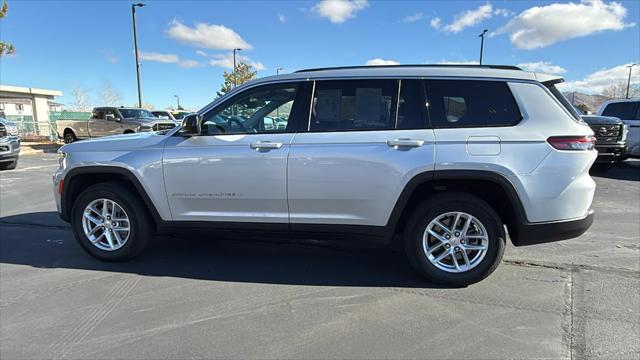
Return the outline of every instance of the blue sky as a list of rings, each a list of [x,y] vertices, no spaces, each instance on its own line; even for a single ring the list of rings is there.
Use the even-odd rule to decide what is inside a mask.
[[[233,47],[243,47],[242,55],[260,69],[258,76],[273,75],[279,66],[290,72],[302,68],[366,64],[370,61],[409,64],[478,61],[479,33],[485,28],[490,30],[485,45],[484,63],[501,64],[523,64],[538,70],[561,73],[568,81],[566,88],[596,93],[609,83],[626,80],[626,64],[640,61],[640,1],[613,2],[600,0],[564,2],[526,1],[305,1],[146,1],[147,6],[137,11],[139,48],[144,53],[141,69],[143,100],[162,109],[175,103],[174,94],[178,94],[184,107],[198,108],[210,102],[219,88]],[[106,80],[122,95],[123,103],[130,105],[137,102],[130,5],[128,1],[9,1],[9,14],[0,23],[0,38],[13,43],[17,50],[16,55],[0,59],[0,81],[4,84],[62,90],[65,95],[58,100],[65,104],[73,102],[72,88],[83,88],[90,92],[93,104],[100,104],[100,90]],[[640,81],[639,66],[634,69],[634,82]]]

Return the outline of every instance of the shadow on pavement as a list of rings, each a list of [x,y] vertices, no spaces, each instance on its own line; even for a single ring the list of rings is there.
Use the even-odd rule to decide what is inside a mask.
[[[401,254],[389,250],[352,247],[341,248],[295,243],[195,238],[159,237],[154,240],[150,249],[139,258],[123,263],[107,263],[95,259],[86,254],[76,242],[69,228],[61,222],[47,224],[56,212],[40,212],[0,218],[0,263],[26,265],[41,268],[63,268],[138,274],[146,276],[159,276],[221,281],[275,284],[287,284],[321,286],[350,286],[432,288],[440,286],[427,283],[416,275]]]
[[[590,176],[619,180],[640,181],[640,160],[627,160],[617,164],[607,172],[598,172],[592,171]]]

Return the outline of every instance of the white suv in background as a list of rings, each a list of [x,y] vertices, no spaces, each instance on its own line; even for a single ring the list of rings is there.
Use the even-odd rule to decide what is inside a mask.
[[[604,103],[601,106],[598,110],[597,114],[601,116],[609,116],[616,117],[622,120],[627,126],[629,130],[627,137],[627,150],[626,157],[640,158],[640,101],[639,97],[634,99],[621,99],[611,100]]]
[[[400,240],[413,267],[428,280],[454,285],[466,285],[485,278],[499,265],[508,235],[516,246],[554,241],[579,236],[593,223],[592,201],[596,185],[588,172],[597,155],[592,130],[566,107],[567,102],[553,85],[563,79],[504,66],[390,66],[313,69],[259,79],[243,85],[184,119],[183,126],[164,133],[144,133],[68,144],[60,149],[60,167],[54,175],[54,191],[61,218],[70,222],[76,238],[85,250],[99,259],[114,261],[132,258],[150,244],[154,233],[184,234],[187,230],[200,229],[213,239],[223,234],[343,241],[352,240],[390,244]],[[272,127],[264,122],[274,116],[286,118],[286,127]]]

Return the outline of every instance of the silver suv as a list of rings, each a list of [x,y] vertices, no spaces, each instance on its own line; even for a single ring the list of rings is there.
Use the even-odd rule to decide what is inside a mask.
[[[151,241],[155,232],[184,234],[187,229],[200,229],[213,238],[221,234],[270,236],[340,241],[355,240],[385,244],[402,242],[413,268],[431,281],[460,286],[484,279],[499,265],[508,235],[516,247],[577,237],[593,223],[592,200],[596,186],[588,172],[597,155],[591,129],[573,112],[554,84],[563,80],[554,76],[533,73],[507,66],[437,66],[394,66],[312,69],[248,82],[184,119],[183,125],[166,133],[144,133],[68,144],[60,149],[60,168],[54,175],[54,192],[61,218],[71,223],[76,238],[86,251],[101,260],[118,261],[137,256]],[[284,118],[284,127],[272,127],[272,118]]]

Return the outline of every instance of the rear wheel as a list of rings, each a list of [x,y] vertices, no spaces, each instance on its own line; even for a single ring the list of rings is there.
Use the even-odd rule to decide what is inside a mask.
[[[77,141],[77,138],[73,132],[69,130],[64,133],[64,142],[67,144]]]
[[[82,192],[74,203],[72,211],[71,224],[76,239],[86,252],[97,258],[107,261],[122,261],[130,259],[141,253],[147,246],[154,234],[153,221],[143,203],[138,196],[127,187],[120,183],[108,182],[94,185]]]
[[[419,274],[431,281],[443,284],[457,286],[465,286],[480,281],[492,273],[498,266],[504,253],[505,239],[502,222],[491,206],[477,197],[464,193],[444,193],[433,196],[418,207],[409,219],[405,233],[405,250],[410,263]]]

